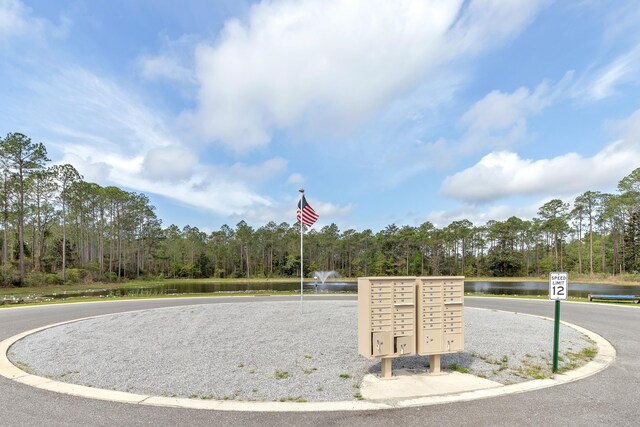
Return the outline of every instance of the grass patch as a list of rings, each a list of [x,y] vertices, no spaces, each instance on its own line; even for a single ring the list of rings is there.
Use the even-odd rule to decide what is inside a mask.
[[[67,371],[59,375],[59,379],[60,377],[61,379],[74,374],[78,374],[81,372],[77,371]]]
[[[564,357],[562,357],[563,365],[558,367],[557,373],[563,373],[576,368],[585,364],[593,359],[597,355],[598,351],[597,347],[586,347],[577,352],[568,352],[564,353]]]
[[[511,373],[517,376],[527,379],[545,379],[551,377],[551,372],[548,366],[544,366],[539,364],[534,363],[527,359],[523,359],[521,366],[512,370]]]
[[[598,349],[594,347],[588,347],[582,349],[579,354],[583,357],[587,358],[592,359],[597,355],[598,351]]]
[[[302,403],[306,402],[308,401],[300,396],[295,397],[289,396],[285,397],[287,398],[280,398],[279,401],[282,402],[286,402],[288,401]]]
[[[469,369],[464,367],[459,366],[457,363],[453,363],[449,365],[448,369],[450,369],[450,370],[462,373],[469,373]]]
[[[312,357],[311,355],[307,354],[305,354],[304,357],[306,359],[311,359]]]
[[[359,392],[354,394],[353,393],[353,397],[358,400],[364,400],[364,399],[361,393]]]
[[[277,370],[275,373],[275,378],[279,380],[286,379],[288,379],[290,376],[289,372],[285,371],[281,371]]]
[[[340,374],[339,377],[343,379],[348,379],[352,377],[348,374],[342,373],[344,374]]]
[[[28,364],[25,362],[21,361],[17,361],[13,364],[21,370],[29,374],[35,375],[36,373],[34,369]]]

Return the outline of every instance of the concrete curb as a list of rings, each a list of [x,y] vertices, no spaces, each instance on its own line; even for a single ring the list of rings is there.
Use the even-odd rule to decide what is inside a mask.
[[[481,399],[536,390],[582,379],[602,371],[614,361],[616,356],[615,348],[602,336],[581,327],[566,322],[562,323],[579,331],[595,342],[598,348],[598,354],[592,361],[581,367],[567,373],[558,375],[551,379],[535,380],[511,385],[458,393],[409,398],[359,401],[313,402],[264,402],[203,400],[145,395],[95,388],[62,382],[30,374],[15,366],[6,356],[11,345],[25,337],[43,330],[66,324],[113,315],[92,316],[49,325],[24,332],[0,342],[0,375],[11,380],[40,389],[80,397],[116,402],[155,406],[226,411],[269,412],[302,412],[375,410],[432,405]],[[519,313],[517,314],[551,320],[546,317]],[[502,311],[497,310],[467,307],[471,309]]]

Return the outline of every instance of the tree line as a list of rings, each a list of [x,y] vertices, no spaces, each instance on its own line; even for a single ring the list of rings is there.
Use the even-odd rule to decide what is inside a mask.
[[[164,229],[146,195],[86,182],[72,165],[48,165],[46,147],[19,133],[10,133],[0,141],[0,199],[2,214],[2,264],[0,284],[19,286],[96,280],[109,281],[138,278],[240,278],[296,277],[300,275],[299,223],[271,222],[256,229],[241,220],[234,228],[224,224],[217,232],[205,233],[196,227],[171,225]],[[305,277],[316,271],[336,271],[344,276],[395,275],[540,276],[556,270],[584,274],[637,274],[640,270],[640,167],[619,182],[617,194],[587,191],[570,203],[555,198],[539,208],[537,217],[527,221],[516,217],[477,226],[467,220],[454,221],[443,229],[426,222],[416,227],[391,224],[379,231],[350,229],[342,231],[334,224],[306,231],[304,261]]]

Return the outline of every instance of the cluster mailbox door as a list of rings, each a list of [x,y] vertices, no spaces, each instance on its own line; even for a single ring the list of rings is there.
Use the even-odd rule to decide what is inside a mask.
[[[358,345],[360,354],[369,358],[387,358],[411,355],[434,355],[462,351],[464,346],[463,291],[464,277],[366,277],[358,279]]]
[[[415,279],[404,277],[381,277],[377,278],[358,278],[359,353],[369,358],[382,357],[394,357],[415,354]]]

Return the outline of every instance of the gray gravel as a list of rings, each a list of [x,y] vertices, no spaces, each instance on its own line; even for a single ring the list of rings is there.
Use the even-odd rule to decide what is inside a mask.
[[[357,354],[357,311],[355,302],[334,302],[306,301],[301,315],[299,302],[271,302],[198,305],[124,313],[62,325],[29,336],[13,345],[8,352],[12,362],[33,373],[72,383],[137,393],[207,399],[331,401],[354,399],[364,374],[380,371],[379,361],[367,359]],[[547,320],[511,313],[465,308],[465,351],[442,356],[442,366],[470,373],[507,384],[550,375],[553,323]],[[577,356],[582,350],[595,347],[585,336],[571,328],[561,326],[560,337],[561,369],[585,363],[585,359]],[[394,369],[425,370],[427,357],[405,357],[394,360]]]

